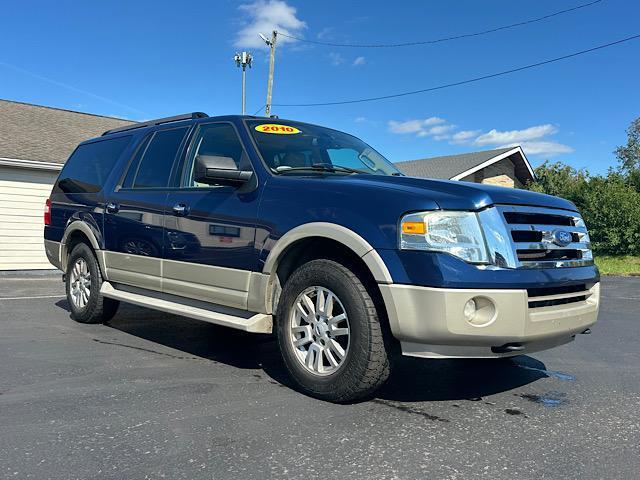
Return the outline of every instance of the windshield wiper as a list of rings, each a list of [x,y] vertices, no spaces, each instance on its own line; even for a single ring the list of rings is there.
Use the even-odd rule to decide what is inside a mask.
[[[334,172],[336,172],[368,174],[369,172],[342,166],[323,163],[316,163],[310,166],[303,166],[295,167],[281,166],[276,168],[275,171],[280,174],[289,172],[304,171]]]

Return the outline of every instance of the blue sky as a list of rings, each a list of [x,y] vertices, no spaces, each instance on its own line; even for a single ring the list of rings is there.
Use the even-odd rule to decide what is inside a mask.
[[[268,67],[266,46],[261,45],[256,32],[268,33],[272,26],[301,38],[341,43],[394,43],[431,39],[473,32],[533,18],[588,2],[590,0],[382,1],[219,0],[182,3],[165,1],[53,2],[23,0],[3,9],[3,40],[0,50],[0,98],[134,119],[150,118],[197,110],[215,114],[240,113],[240,74],[231,57],[243,47],[254,53],[254,66],[248,73],[248,114],[264,105]],[[624,130],[640,113],[640,39],[551,65],[468,85],[413,96],[370,103],[321,107],[275,107],[273,112],[283,117],[318,123],[356,134],[396,161],[522,144],[534,166],[549,158],[601,173],[616,162],[611,151],[626,140]],[[556,57],[639,33],[640,3],[628,0],[604,0],[595,5],[537,23],[481,36],[431,45],[389,49],[340,48],[313,45],[281,38],[277,54],[274,103],[299,103],[331,101],[390,94],[458,81]]]

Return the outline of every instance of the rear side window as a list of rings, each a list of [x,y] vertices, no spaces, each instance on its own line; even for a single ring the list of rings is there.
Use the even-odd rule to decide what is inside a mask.
[[[153,188],[164,187],[168,185],[172,167],[180,147],[189,127],[157,131],[142,142],[131,163],[122,186],[126,188]]]
[[[54,192],[77,193],[96,193],[102,189],[115,164],[131,141],[131,136],[124,136],[78,146],[65,165],[61,172],[57,183]]]

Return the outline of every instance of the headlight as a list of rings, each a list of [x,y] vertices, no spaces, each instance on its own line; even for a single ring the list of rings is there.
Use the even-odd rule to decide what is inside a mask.
[[[473,212],[451,211],[433,211],[408,214],[401,219],[400,249],[424,250],[444,252],[454,255],[469,263],[489,263],[489,258],[484,237],[477,214]]]

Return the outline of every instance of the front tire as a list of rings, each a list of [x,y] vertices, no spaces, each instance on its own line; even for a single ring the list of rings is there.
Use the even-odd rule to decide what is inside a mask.
[[[115,315],[119,306],[118,301],[104,297],[100,292],[103,280],[99,265],[92,249],[84,243],[79,243],[73,249],[69,257],[66,275],[66,293],[72,319],[80,323],[93,324],[106,322]]]
[[[390,363],[376,306],[363,282],[352,270],[334,261],[321,259],[308,262],[297,269],[284,285],[277,309],[276,331],[280,350],[286,367],[291,377],[305,393],[320,399],[336,402],[352,401],[368,396],[386,381],[390,372]]]

